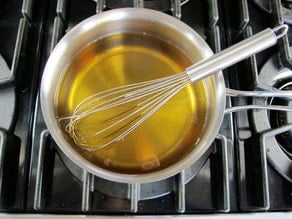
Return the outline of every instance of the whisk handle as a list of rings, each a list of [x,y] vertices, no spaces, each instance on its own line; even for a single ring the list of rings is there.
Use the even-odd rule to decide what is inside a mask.
[[[214,55],[191,66],[186,69],[187,74],[192,82],[202,79],[214,73],[224,69],[238,62],[267,48],[276,44],[277,40],[286,34],[288,30],[288,26],[284,24],[276,27],[272,29],[268,28],[240,42]]]

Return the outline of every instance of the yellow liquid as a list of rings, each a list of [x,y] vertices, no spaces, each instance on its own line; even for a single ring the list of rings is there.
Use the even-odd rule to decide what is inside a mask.
[[[104,38],[89,45],[80,52],[66,70],[65,76],[58,91],[57,110],[59,116],[70,115],[79,102],[85,98],[98,92],[123,85],[155,79],[181,72],[192,63],[188,57],[178,49],[170,44],[154,37],[143,34],[123,33]],[[150,172],[162,169],[183,158],[198,142],[203,132],[207,116],[208,99],[206,93],[204,82],[199,82],[188,85],[171,99],[141,125],[121,140],[101,149],[88,151],[75,144],[69,135],[67,135],[73,146],[82,156],[99,166],[116,172],[129,173],[141,173]],[[89,118],[81,123],[85,134],[91,127],[95,117]],[[67,124],[61,123],[63,127]]]

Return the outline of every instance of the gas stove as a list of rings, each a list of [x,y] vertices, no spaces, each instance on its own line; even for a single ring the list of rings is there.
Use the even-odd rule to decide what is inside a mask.
[[[243,217],[276,216],[291,217],[292,203],[292,112],[268,110],[247,110],[226,114],[217,137],[206,154],[196,163],[175,176],[159,182],[126,184],[113,182],[99,178],[78,167],[59,150],[46,127],[41,111],[39,97],[40,82],[44,66],[51,52],[62,36],[78,23],[92,15],[116,8],[127,7],[148,8],[166,13],[180,19],[198,32],[206,41],[215,53],[267,27],[273,27],[283,23],[290,25],[288,34],[273,47],[247,59],[223,71],[226,87],[241,90],[291,90],[292,86],[292,1],[228,0],[119,0],[50,0],[39,1],[27,0],[0,1],[0,177],[0,216],[13,217],[44,217],[54,214],[73,218],[85,215],[120,216],[156,215],[208,217],[214,215],[221,217]],[[226,97],[227,108],[240,105],[278,105],[291,106],[291,100],[274,97],[266,98]]]

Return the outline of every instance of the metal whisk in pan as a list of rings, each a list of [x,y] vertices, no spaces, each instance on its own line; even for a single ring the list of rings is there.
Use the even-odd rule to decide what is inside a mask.
[[[211,75],[271,46],[275,44],[279,38],[286,34],[288,27],[287,25],[281,25],[273,29],[267,29],[249,38],[244,40],[225,50],[187,68],[184,72],[163,78],[137,83],[114,88],[97,93],[84,99],[76,106],[71,115],[59,118],[59,121],[65,125],[65,129],[73,139],[76,144],[82,148],[88,150],[98,150],[122,139],[140,125],[176,94],[190,83],[198,81]],[[90,126],[83,127],[84,121],[94,117],[94,123]],[[281,110],[287,110],[287,108],[278,108]]]

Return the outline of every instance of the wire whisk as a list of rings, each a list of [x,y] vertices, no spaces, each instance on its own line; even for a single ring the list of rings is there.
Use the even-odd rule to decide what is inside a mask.
[[[174,75],[162,78],[139,83],[122,86],[103,91],[90,96],[82,100],[75,108],[70,116],[61,117],[59,121],[66,120],[65,131],[68,132],[76,144],[88,150],[100,149],[122,139],[133,130],[140,125],[190,82],[189,76],[185,73],[184,74]],[[83,126],[86,122],[86,127]]]

